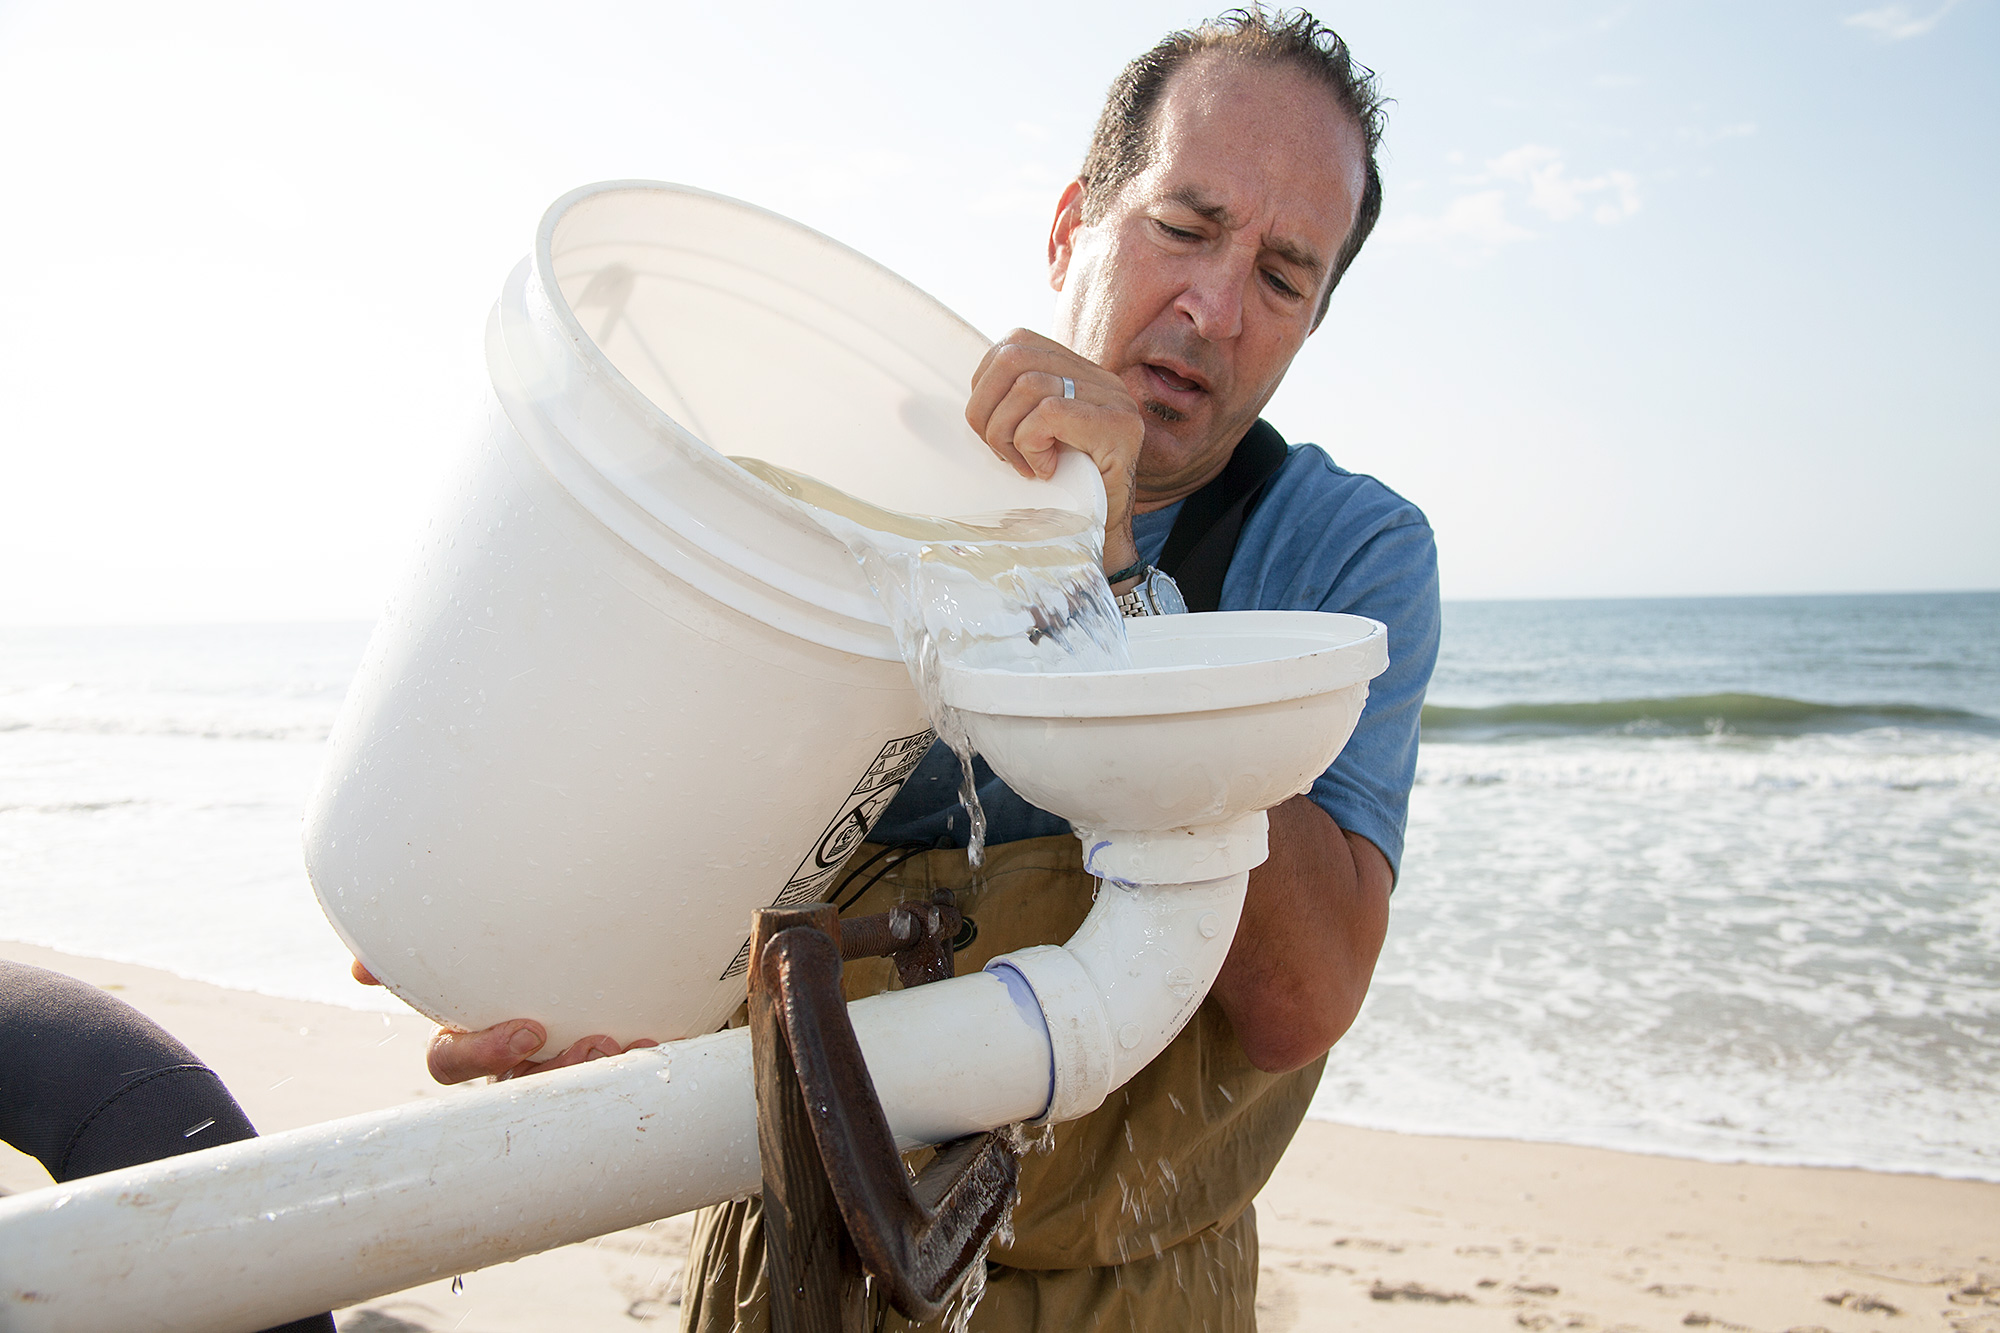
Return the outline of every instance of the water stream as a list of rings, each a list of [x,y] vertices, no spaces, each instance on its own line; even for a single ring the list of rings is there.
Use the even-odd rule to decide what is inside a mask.
[[[968,861],[976,870],[982,863],[986,821],[972,778],[973,747],[960,717],[941,698],[942,669],[948,664],[1029,672],[1066,672],[1118,669],[1131,666],[1122,617],[1102,570],[1102,531],[1090,518],[1070,511],[1036,508],[951,518],[909,514],[872,505],[812,477],[748,457],[732,460],[793,500],[852,552],[882,604],[933,729],[951,747],[961,766],[960,798],[969,818]],[[948,1304],[941,1321],[948,1333],[964,1333],[984,1293],[988,1237]],[[1027,1141],[1015,1125],[1016,1146]]]
[[[739,457],[732,460],[792,499],[852,551],[884,608],[932,726],[958,757],[961,768],[960,796],[970,818],[969,861],[981,866],[986,822],[971,780],[972,750],[964,725],[941,699],[941,671],[948,664],[1029,672],[1065,672],[1119,669],[1130,665],[1122,618],[1102,570],[1102,530],[1087,516],[1064,510],[1034,508],[951,518],[908,514],[875,506],[811,477],[756,459]]]

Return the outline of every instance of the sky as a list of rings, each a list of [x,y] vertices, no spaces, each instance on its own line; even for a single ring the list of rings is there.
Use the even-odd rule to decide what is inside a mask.
[[[619,177],[678,181],[746,199],[812,225],[903,273],[990,334],[1049,324],[1043,245],[1056,196],[1075,171],[1104,90],[1125,59],[1208,11],[1170,4],[724,6],[603,0],[578,5],[0,3],[0,624],[372,619],[479,410],[483,319],[549,203],[577,184]],[[1266,414],[1292,440],[1310,440],[1416,501],[1436,526],[1447,598],[1613,597],[2000,588],[2000,246],[2000,0],[1526,3],[1370,0],[1321,8],[1393,97],[1384,149],[1385,217]]]

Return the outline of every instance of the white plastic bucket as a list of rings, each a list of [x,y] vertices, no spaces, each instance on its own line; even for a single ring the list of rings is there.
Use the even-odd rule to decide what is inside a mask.
[[[845,548],[724,455],[756,455],[894,509],[953,515],[1038,504],[1103,516],[1102,484],[1086,458],[1068,456],[1051,483],[1027,481],[996,460],[963,422],[963,400],[986,341],[943,307],[881,267],[812,231],[753,207],[679,186],[626,182],[583,187],[553,204],[489,322],[486,353],[494,391],[466,462],[427,531],[408,579],[379,624],[331,738],[323,779],[306,813],[305,856],[316,892],[343,941],[396,994],[439,1021],[473,1029],[516,1016],[545,1023],[550,1053],[587,1034],[674,1039],[717,1028],[741,1000],[748,916],[758,905],[816,899],[929,742],[925,721],[880,608]]]

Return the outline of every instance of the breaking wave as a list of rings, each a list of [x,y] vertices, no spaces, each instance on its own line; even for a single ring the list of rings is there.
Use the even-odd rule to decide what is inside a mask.
[[[1478,708],[1425,706],[1421,719],[1426,739],[1469,741],[1604,734],[1639,736],[1674,736],[1716,734],[1791,736],[1850,733],[1881,728],[1940,730],[2000,736],[2000,719],[1965,710],[1903,703],[1832,704],[1750,693],[1713,694],[1582,702],[1510,703]]]

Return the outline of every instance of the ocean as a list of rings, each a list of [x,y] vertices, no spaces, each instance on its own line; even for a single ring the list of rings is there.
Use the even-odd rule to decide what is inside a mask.
[[[1564,1142],[1711,1159],[1852,1166],[2000,1181],[2000,593],[1447,604],[1443,653],[1431,695],[1405,862],[1377,980],[1355,1028],[1332,1053],[1313,1115],[1394,1130]],[[298,824],[326,735],[367,637],[366,624],[0,630],[0,937],[153,966],[227,986],[379,1010],[398,1003],[347,979],[345,953],[317,910],[300,865]]]
[[[1852,1166],[2000,1180],[2000,594],[1451,604],[1426,719],[1403,874],[1393,899],[1389,939],[1360,1020],[1331,1056],[1313,1113],[1343,1122],[1401,1130],[1557,1141],[1724,1160]]]

